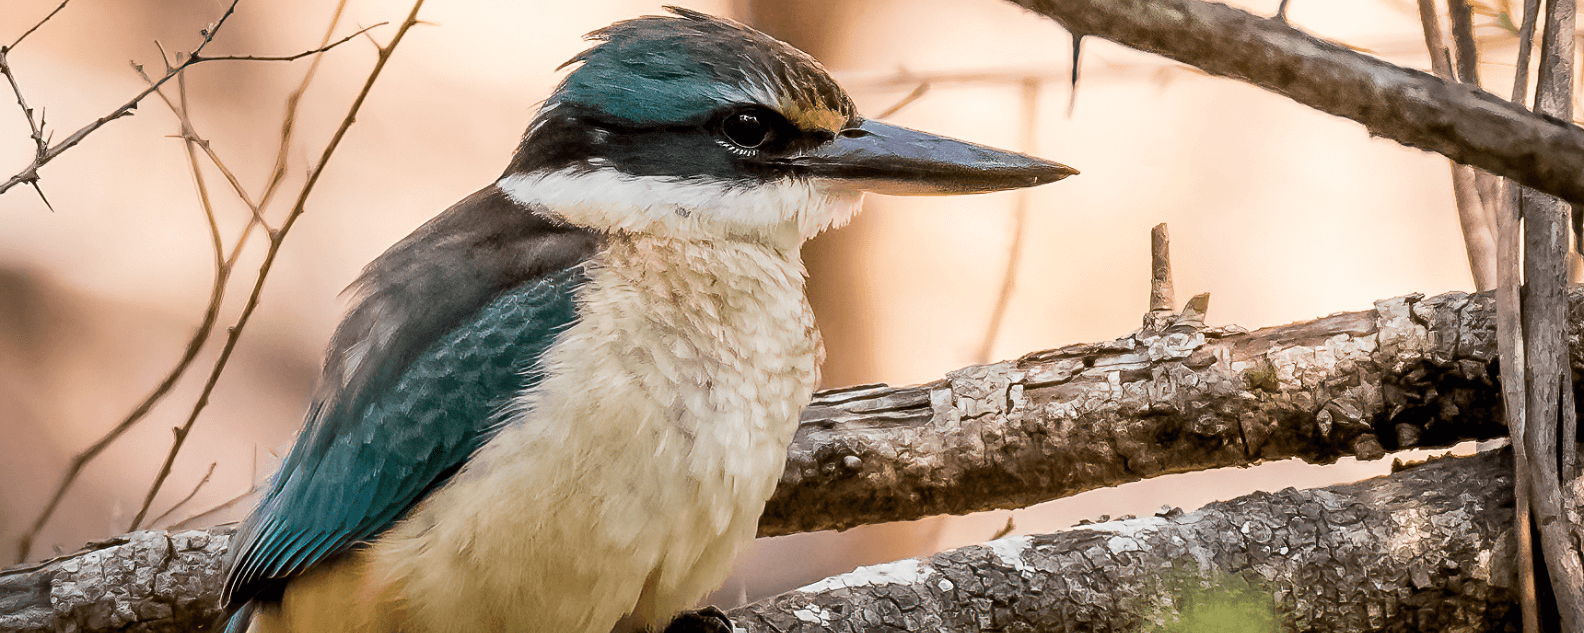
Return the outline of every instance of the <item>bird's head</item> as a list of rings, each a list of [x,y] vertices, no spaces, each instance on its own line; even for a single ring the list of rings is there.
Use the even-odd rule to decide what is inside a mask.
[[[740,239],[797,243],[852,216],[864,191],[892,194],[950,194],[995,191],[1049,183],[1077,172],[1056,163],[861,118],[847,94],[812,57],[786,44],[739,23],[680,8],[669,8],[677,16],[652,16],[619,22],[587,36],[597,43],[567,63],[578,65],[539,110],[499,185],[516,200],[544,208],[567,222],[607,232],[649,233],[691,239]]]

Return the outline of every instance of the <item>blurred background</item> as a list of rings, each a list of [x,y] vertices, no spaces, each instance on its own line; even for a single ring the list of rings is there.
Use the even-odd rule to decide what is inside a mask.
[[[896,123],[1052,158],[1081,169],[1083,175],[1029,192],[958,198],[871,198],[854,224],[808,244],[809,288],[829,350],[823,386],[930,381],[955,368],[1070,343],[1110,339],[1135,329],[1148,306],[1149,228],[1169,222],[1178,298],[1211,292],[1210,322],[1257,328],[1370,307],[1374,300],[1415,292],[1472,290],[1445,158],[1370,137],[1364,129],[1247,85],[1094,39],[1086,42],[1077,94],[1068,86],[1072,40],[1056,23],[999,0],[697,0],[682,4],[756,25],[820,58],[870,116],[888,110],[928,82],[928,89],[890,118]],[[367,262],[428,218],[497,177],[539,102],[562,77],[554,68],[584,48],[582,34],[620,19],[661,12],[660,3],[629,0],[570,3],[432,0],[393,58],[281,250],[256,313],[152,510],[156,516],[197,491],[154,527],[166,527],[231,501],[272,472],[300,423],[325,345],[346,304],[342,292]],[[51,210],[26,186],[0,196],[0,558],[13,563],[16,540],[38,516],[73,456],[107,432],[161,381],[202,318],[214,272],[209,235],[173,113],[152,96],[130,117],[113,122],[41,170]],[[1051,531],[1098,515],[1148,514],[1164,504],[1189,508],[1256,490],[1323,485],[1385,473],[1389,461],[1314,467],[1291,463],[1163,478],[1020,510],[760,540],[716,599],[722,606],[783,591],[853,567],[984,541],[1011,523],[1013,533]],[[219,0],[76,0],[9,54],[17,81],[58,139],[112,110],[146,86],[127,61],[158,71],[160,51],[190,50],[228,4]],[[237,265],[215,334],[168,399],[88,466],[32,549],[33,559],[126,531],[246,298],[268,241],[254,234]],[[306,59],[290,63],[221,62],[198,65],[187,76],[192,124],[256,197],[271,173],[287,98],[309,66]],[[1414,3],[1403,0],[1295,0],[1287,14],[1301,28],[1410,67],[1429,67]],[[361,36],[328,53],[301,105],[283,193],[295,192],[372,65],[375,47]],[[280,55],[317,47],[335,6],[331,0],[244,1],[206,53]],[[0,178],[23,169],[35,150],[25,121],[8,94],[0,100]],[[1509,85],[1512,47],[1487,4],[1476,3],[1488,86]],[[404,16],[410,5],[400,0],[351,0],[336,36]],[[228,248],[250,217],[213,167],[204,169]],[[59,4],[56,0],[6,0],[0,42],[10,42]],[[1008,269],[1009,247],[1019,231],[1024,241],[998,332],[989,337]],[[194,528],[238,519],[245,501],[191,519]],[[1278,1],[1233,2],[1268,16]],[[291,199],[284,194],[268,215],[277,224]],[[395,31],[386,25],[369,33],[382,43]]]

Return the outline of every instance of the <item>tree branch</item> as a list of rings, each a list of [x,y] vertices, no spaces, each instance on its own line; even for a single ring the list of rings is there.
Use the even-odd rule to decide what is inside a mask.
[[[1165,473],[1204,469],[1295,456],[1322,463],[1347,455],[1376,459],[1386,448],[1432,445],[1504,435],[1493,376],[1495,313],[1491,296],[1451,293],[1426,299],[1414,296],[1379,301],[1374,309],[1251,332],[1202,326],[1204,297],[1198,297],[1162,332],[1137,333],[1108,343],[1074,345],[1008,362],[964,368],[930,385],[901,388],[870,386],[822,392],[805,412],[780,484],[760,523],[762,536],[995,508],[1012,508]],[[195,534],[132,534],[118,540],[135,546],[132,553],[96,555],[95,567],[63,560],[0,573],[0,617],[36,617],[49,604],[49,617],[100,618],[95,622],[143,622],[137,630],[180,630],[136,614],[166,612],[143,604],[165,604],[174,618],[204,616],[212,601],[223,553],[225,528]],[[1512,495],[1505,484],[1491,483],[1511,472],[1498,465],[1493,472],[1469,475],[1483,494]],[[88,569],[121,590],[93,589],[60,574],[69,569]],[[1584,332],[1584,288],[1571,292],[1570,339]],[[179,587],[155,594],[139,585],[165,574],[180,580]],[[122,561],[109,574],[106,560],[136,557],[157,571],[137,572]],[[1295,514],[1270,514],[1265,521],[1286,524],[1289,517],[1314,517],[1301,507]],[[1428,505],[1419,517],[1458,516]],[[1416,491],[1405,497],[1429,504],[1437,496]],[[1569,362],[1584,367],[1584,350],[1574,350]],[[95,597],[86,602],[56,594],[75,592]],[[1333,608],[1308,600],[1306,610]],[[1448,487],[1447,498],[1470,496]],[[1334,516],[1325,525],[1343,525]]]
[[[1374,309],[1245,333],[1236,328],[1205,328],[1189,321],[1203,318],[1193,303],[1163,332],[1141,331],[1111,342],[1075,345],[996,364],[967,367],[931,384],[898,388],[874,385],[822,392],[805,412],[781,480],[760,524],[760,536],[851,527],[862,524],[1019,507],[1159,475],[1293,458],[1325,464],[1345,455],[1374,460],[1389,450],[1505,436],[1493,375],[1495,312],[1491,295],[1447,294],[1425,299],[1417,295],[1378,302]],[[1576,334],[1584,324],[1584,289],[1570,295],[1579,312],[1570,326]]]
[[[1171,508],[1155,516],[1082,526],[1054,534],[1014,537],[911,560],[858,569],[733,611],[735,623],[750,632],[853,631],[1134,630],[1145,623],[1192,619],[1197,609],[1215,608],[1224,627],[1229,616],[1274,624],[1279,620],[1298,630],[1357,631],[1500,630],[1514,618],[1511,462],[1503,451],[1462,459],[1446,458],[1366,482],[1312,490],[1257,493],[1186,514]],[[195,630],[215,622],[223,556],[233,530],[230,526],[178,533],[136,532],[45,563],[0,572],[0,629],[24,633],[65,630],[154,632]]]
[[[1517,618],[1512,599],[1511,463],[1506,451],[1460,459],[1446,458],[1366,482],[1312,490],[1257,493],[1188,513],[1170,509],[1154,516],[1088,525],[1052,534],[1008,538],[916,559],[863,568],[731,611],[735,623],[750,632],[941,631],[1104,631],[1163,630],[1498,631]]]
[[[1444,80],[1416,70],[1403,68],[1304,33],[1275,18],[1266,19],[1222,4],[1195,0],[1012,0],[1022,6],[1053,19],[1076,34],[1096,36],[1192,65],[1209,73],[1238,79],[1271,90],[1314,108],[1364,124],[1371,134],[1444,155],[1576,203],[1584,203],[1584,148],[1584,129],[1560,119],[1529,112],[1471,85]]]

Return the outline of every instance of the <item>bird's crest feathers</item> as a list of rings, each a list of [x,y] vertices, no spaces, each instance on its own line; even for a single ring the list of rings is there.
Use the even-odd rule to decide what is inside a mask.
[[[774,109],[803,130],[837,130],[857,114],[851,99],[813,58],[795,48],[737,22],[678,7],[667,7],[675,16],[648,16],[618,22],[588,34],[585,38],[597,43],[562,65],[578,64],[543,107],[545,112],[564,104],[576,104],[637,127],[697,121],[728,105],[756,104]]]

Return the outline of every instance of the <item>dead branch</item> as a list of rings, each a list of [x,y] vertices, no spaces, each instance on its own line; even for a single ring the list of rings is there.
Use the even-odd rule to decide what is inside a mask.
[[[275,168],[259,203],[254,203],[243,186],[207,141],[196,132],[188,114],[182,67],[165,64],[166,73],[161,80],[151,79],[140,66],[134,68],[177,117],[188,155],[190,167],[211,234],[215,259],[215,270],[208,304],[198,327],[190,338],[181,357],[155,388],[119,422],[87,448],[75,455],[48,502],[29,528],[18,539],[16,560],[20,563],[28,558],[36,535],[44,528],[85,466],[139,422],[164,398],[184,375],[211,334],[224,299],[226,283],[254,228],[260,226],[275,240],[279,233],[264,222],[263,211],[279,185],[284,174],[286,153],[290,143],[297,102],[311,81],[321,57],[315,55],[301,86],[289,98]],[[202,172],[194,154],[194,147],[201,148],[227,179],[234,192],[250,209],[252,217],[231,247],[229,255],[224,254],[222,240]],[[344,0],[337,7],[319,47],[305,54],[325,52],[360,34],[366,34],[371,27],[362,29],[347,37],[330,42],[344,6]],[[173,102],[160,88],[163,81],[174,76],[182,86],[180,106]],[[0,51],[0,68],[11,81],[20,103],[22,95],[4,62],[4,54]],[[40,122],[33,130],[41,154],[45,151]],[[204,33],[211,40],[230,12]],[[130,529],[136,529],[149,508],[146,502]],[[191,421],[177,430],[177,446],[191,426]],[[24,103],[23,108],[31,120],[31,112]],[[264,282],[262,274],[256,283]],[[161,473],[161,483],[167,473]]]
[[[226,339],[196,402],[183,426],[176,428],[172,446],[132,523],[135,527],[142,522],[169,473],[188,435],[205,407],[245,328],[259,304],[263,288],[286,236],[305,211],[307,202],[325,168],[356,119],[358,113],[391,56],[407,32],[418,23],[417,15],[425,0],[416,0],[408,14],[388,43],[378,47],[376,61],[358,94],[302,186],[290,211],[280,226],[269,234],[270,243],[255,279],[251,292],[238,318],[228,330]]]
[[[1271,90],[1314,108],[1362,123],[1371,133],[1487,170],[1575,203],[1584,203],[1584,147],[1584,130],[1564,120],[1530,112],[1470,85],[1444,80],[1420,71],[1404,68],[1303,33],[1279,19],[1261,17],[1222,4],[1200,0],[1012,0],[1017,4],[1053,19],[1076,34],[1096,36],[1192,65],[1212,74],[1234,78]]]
[[[1142,330],[1111,342],[1073,345],[1000,363],[966,367],[930,384],[898,388],[874,385],[822,392],[805,412],[779,486],[760,523],[761,536],[844,528],[870,523],[1019,507],[1159,475],[1291,458],[1324,464],[1346,455],[1372,460],[1393,449],[1503,436],[1495,374],[1495,315],[1492,296],[1451,293],[1426,299],[1417,295],[1379,301],[1373,309],[1246,333],[1237,328],[1204,328],[1197,297],[1174,324],[1159,331]],[[1577,309],[1570,330],[1584,329],[1584,288],[1570,294]]]
[[[1356,631],[1499,631],[1514,618],[1511,465],[1504,452],[1459,459],[1442,459],[1383,478],[1317,490],[1258,493],[1188,513],[1169,508],[1156,516],[1088,525],[1053,534],[1008,538],[912,560],[864,568],[735,610],[731,616],[748,631],[1063,631],[1136,630],[1142,624],[1188,619],[1203,602],[1276,629],[1279,621],[1299,630]],[[152,632],[200,630],[214,622],[224,554],[232,527],[176,533],[136,532],[42,564],[0,572],[0,629],[24,633],[66,630]]]
[[[238,0],[233,0],[215,23],[200,32],[202,39],[193,49],[180,57],[177,64],[168,68],[167,72],[148,87],[111,112],[87,124],[58,143],[40,147],[28,166],[0,184],[0,195],[18,184],[37,186],[40,175],[38,170],[103,126],[117,119],[130,115],[143,100],[188,67],[210,61],[276,61],[275,57],[224,56],[206,57],[201,53],[214,39],[235,10]],[[278,60],[293,59],[324,52],[349,40],[357,35],[366,33],[366,29],[319,49],[296,55],[281,56]],[[23,101],[22,94],[8,65],[0,64],[0,73],[7,77],[19,101]],[[31,110],[23,103],[24,110],[28,110],[36,141],[43,131],[42,119],[35,125],[31,118]],[[10,48],[0,48],[0,58]]]
[[[1312,490],[1254,494],[1189,513],[1169,509],[1154,516],[1088,525],[1057,533],[1009,538],[910,560],[863,568],[731,611],[735,623],[751,632],[980,631],[1288,630],[1307,631],[1499,631],[1514,620],[1511,464],[1504,451],[1460,459],[1447,458],[1365,482]]]

